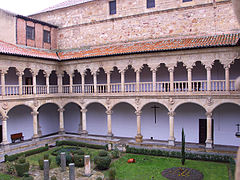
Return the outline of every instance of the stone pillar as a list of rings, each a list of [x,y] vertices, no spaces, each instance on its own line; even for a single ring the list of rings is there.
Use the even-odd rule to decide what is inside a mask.
[[[86,121],[86,117],[87,109],[83,109],[81,110],[82,114],[82,132],[80,133],[85,134],[89,133],[87,132]]]
[[[173,111],[171,111],[168,113],[169,117],[169,134],[168,145],[173,146],[175,145],[174,129],[174,120],[175,112]]]
[[[237,155],[236,164],[235,176],[235,180],[240,180],[240,147],[239,147]]]
[[[46,73],[44,76],[46,78],[46,82],[47,94],[49,94],[50,93],[49,88],[49,74]]]
[[[134,138],[136,138],[136,142],[140,142],[138,143],[142,142],[143,135],[142,137],[141,132],[141,111],[136,111],[135,113],[137,117],[137,136]]]
[[[49,180],[49,160],[44,160],[44,180]]]
[[[69,74],[70,82],[69,80],[70,84],[69,82],[70,86],[69,89],[69,93],[73,93],[73,80],[74,74]]]
[[[210,148],[210,150],[213,146],[212,133],[212,114],[211,112],[207,112],[206,114],[207,118],[207,135],[206,144],[206,148]]]
[[[62,88],[63,76],[63,75],[59,73],[58,75],[57,73],[58,81],[58,93],[62,93],[63,92]]]
[[[75,164],[74,163],[70,163],[69,166],[69,180],[75,180]]]
[[[34,73],[32,73],[33,81],[33,94],[36,95],[36,90],[37,88],[36,85],[37,87],[36,80],[37,73],[32,72]]]
[[[124,93],[125,91],[125,86],[124,88],[125,82],[125,70],[122,70],[121,73],[121,92]]]
[[[2,71],[1,72],[1,88],[2,96],[6,95],[5,94],[5,76],[6,72]]]
[[[62,172],[66,171],[66,153],[65,152],[61,152],[60,154],[61,164],[61,170]]]
[[[84,165],[85,169],[84,174],[86,176],[91,176],[91,168],[90,159],[90,155],[85,155],[84,158]]]
[[[33,135],[33,139],[38,138],[38,112],[36,111],[35,111],[31,112],[31,113],[33,117],[33,128],[34,134]]]
[[[60,108],[58,109],[59,113],[59,132],[60,134],[64,133],[64,115],[63,117],[64,108]]]
[[[107,72],[107,92],[110,93],[111,91],[111,72],[109,72],[111,71]]]
[[[229,73],[229,66],[226,66],[225,69],[225,82],[226,88],[225,86],[226,90],[226,91],[230,91],[230,86]]]
[[[22,79],[23,73],[23,72],[18,71],[17,73],[18,79],[19,91],[19,95],[22,95],[23,89],[23,84],[22,86],[23,82],[22,84],[23,77]]]
[[[112,110],[110,109],[106,111],[107,116],[107,120],[108,132],[108,136],[111,136],[109,137],[113,136],[112,131],[112,121],[111,120]]]
[[[157,70],[156,69],[152,69],[152,78],[153,88],[153,92],[156,92],[156,74]]]
[[[206,66],[207,74],[207,91],[211,91],[211,68],[209,65],[207,68]]]
[[[94,85],[94,93],[95,93],[99,92],[97,90],[97,73],[95,73],[97,72],[93,73],[93,77]]]
[[[170,67],[169,69],[168,67],[168,70],[170,74],[170,92],[174,92],[174,67]]]
[[[85,74],[83,73],[81,73],[81,81],[82,85],[81,83],[82,87],[82,93],[84,94],[85,89],[84,91],[85,87]]]
[[[140,70],[136,70],[136,92],[139,92],[140,90]]]
[[[188,91],[191,92],[192,92],[192,68],[187,68],[188,76]]]
[[[2,144],[4,145],[9,144],[7,137],[7,122],[8,116],[3,116],[2,119]]]

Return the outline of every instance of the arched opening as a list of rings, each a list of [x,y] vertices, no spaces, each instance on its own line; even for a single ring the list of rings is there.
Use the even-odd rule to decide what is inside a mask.
[[[207,91],[207,73],[205,68],[203,64],[199,61],[197,61],[193,67],[192,72],[192,91],[196,92],[201,91]]]
[[[64,74],[62,78],[63,86],[63,93],[69,93],[70,91],[70,76],[66,73],[68,72],[64,71]]]
[[[239,73],[240,65],[240,61],[239,59],[235,59],[233,64],[231,64],[229,71],[230,86],[230,90],[232,91],[236,90],[235,83],[234,83],[237,77],[238,78],[240,75],[240,71]]]
[[[240,124],[240,118],[239,120],[240,114],[240,106],[232,103],[224,103],[215,108],[212,113],[213,116],[212,116],[214,124],[214,144],[231,145],[239,146],[240,142],[240,138],[235,136],[235,134],[237,131],[237,124]]]
[[[93,75],[90,69],[87,69],[85,72],[85,91],[84,89],[85,93],[94,93],[94,84]]]
[[[121,75],[118,68],[117,67],[113,67],[113,71],[111,71],[111,77],[110,75],[111,81],[110,79],[111,83],[111,92],[114,93],[121,92]]]
[[[224,91],[225,89],[225,70],[223,66],[220,62],[219,60],[215,60],[211,70],[211,90],[214,91]]]
[[[135,111],[135,109],[132,105],[123,102],[116,105],[112,108],[113,113],[112,114],[112,131],[114,135],[114,136],[125,137],[135,137],[137,133],[137,123]]]
[[[42,105],[38,110],[39,113],[38,118],[38,132],[40,132],[40,135],[44,136],[47,135],[53,134],[58,132],[59,130],[59,113],[58,111],[59,107],[55,104],[51,103],[49,103]]]
[[[161,63],[159,67],[157,68],[156,75],[156,91],[159,92],[169,92],[170,90],[170,82],[169,73],[168,69],[165,64]]]
[[[57,76],[56,71],[52,71],[49,77],[49,92],[52,93],[58,93],[58,83],[57,85],[58,81],[57,83],[58,79]]]
[[[175,114],[174,127],[174,132],[176,140],[177,141],[181,141],[181,138],[182,128],[184,128],[184,130],[186,138],[186,142],[190,142],[197,143],[201,142],[205,143],[206,139],[206,126],[204,128],[200,127],[199,124],[205,121],[205,125],[206,125],[206,117],[205,113],[206,113],[205,109],[201,106],[197,104],[193,103],[184,103],[179,106],[175,111],[176,115]]]
[[[103,68],[102,67],[100,68],[99,69],[97,73],[97,92],[99,93],[103,93],[107,92],[107,75]]]
[[[47,94],[46,79],[44,73],[44,71],[43,70],[39,70],[38,75],[36,77],[37,90],[37,94]]]
[[[31,139],[33,135],[33,118],[31,114],[32,110],[31,108],[25,105],[19,105],[14,107],[8,112],[7,117],[8,115],[7,124],[7,136],[8,142],[11,142],[11,134],[15,134],[20,133],[24,136],[24,140]]]
[[[17,95],[19,94],[19,90],[18,81],[17,71],[15,67],[10,67],[7,72],[7,74],[5,74],[5,94],[8,95]]]
[[[89,134],[102,135],[106,135],[107,133],[107,120],[106,109],[102,104],[98,103],[92,103],[87,106],[87,130]]]
[[[73,79],[73,90],[72,88],[73,92],[74,93],[82,93],[82,78],[80,73],[76,70],[74,70]]]
[[[81,107],[75,103],[69,103],[64,106],[64,126],[65,132],[70,133],[79,133],[81,130],[82,126],[81,121],[82,123],[81,116]]]
[[[141,121],[141,126],[142,130],[141,130],[143,137],[149,139],[168,140],[169,136],[169,124],[168,109],[163,105],[159,103],[152,102],[148,104],[147,104],[142,108]]]
[[[184,92],[188,91],[188,85],[187,72],[186,68],[182,62],[178,62],[176,67],[174,69],[174,91],[177,92]]]
[[[125,92],[135,92],[136,90],[136,74],[132,66],[130,65],[129,65],[126,70],[125,73]]]
[[[152,73],[150,67],[146,64],[145,63],[141,69],[140,76],[140,85],[139,83],[140,87],[139,88],[140,92],[151,92],[153,91],[152,78]]]
[[[24,70],[23,79],[23,86],[22,93],[26,95],[29,94],[33,94],[33,79],[31,69],[27,68]]]

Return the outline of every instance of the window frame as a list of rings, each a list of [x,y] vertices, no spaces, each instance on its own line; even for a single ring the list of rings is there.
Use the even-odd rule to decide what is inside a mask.
[[[26,25],[26,39],[33,40],[35,40],[35,27]]]
[[[116,8],[117,4],[116,6],[116,0],[112,0],[110,1],[109,2],[109,14],[112,15],[116,14],[117,12],[117,6]]]
[[[50,45],[51,41],[51,32],[47,30],[43,30],[43,42],[45,43],[49,43]],[[45,37],[45,35],[46,35],[46,36]]]
[[[146,5],[147,9],[151,8],[155,8],[155,0],[147,0],[146,4],[147,3],[147,5]]]

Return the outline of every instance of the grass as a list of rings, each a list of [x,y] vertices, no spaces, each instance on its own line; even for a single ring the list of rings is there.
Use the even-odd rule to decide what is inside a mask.
[[[229,179],[228,175],[228,171],[227,164],[223,163],[219,163],[202,161],[186,160],[185,165],[183,166],[181,164],[181,159],[173,158],[168,158],[153,156],[140,155],[130,154],[126,154],[112,164],[111,167],[116,167],[116,179],[121,180],[145,180],[150,179],[154,176],[154,179],[163,180],[167,180],[160,173],[165,169],[175,167],[184,167],[192,168],[198,170],[204,174],[204,180],[224,180]],[[131,158],[136,158],[136,163],[128,164],[127,160]]]
[[[20,180],[20,178],[18,177],[13,176],[5,174],[0,173],[0,180]]]

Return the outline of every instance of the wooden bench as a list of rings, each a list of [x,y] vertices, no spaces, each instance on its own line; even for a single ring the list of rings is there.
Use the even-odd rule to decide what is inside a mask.
[[[23,141],[24,139],[24,135],[23,137],[22,133],[17,133],[15,134],[11,134],[11,140],[13,144],[16,140],[18,140]]]

